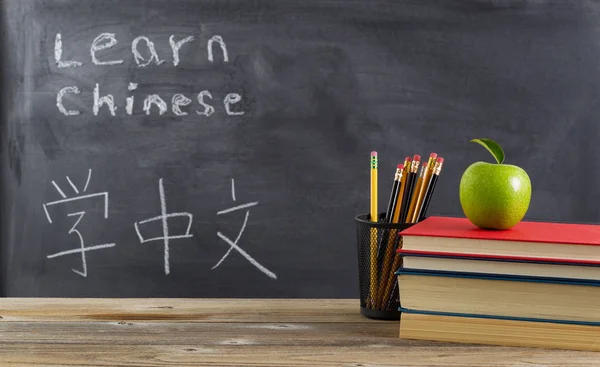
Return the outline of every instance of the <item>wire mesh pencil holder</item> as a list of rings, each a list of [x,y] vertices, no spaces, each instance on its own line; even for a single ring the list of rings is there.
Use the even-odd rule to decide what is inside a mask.
[[[397,277],[395,273],[401,265],[401,257],[397,254],[396,250],[401,247],[402,239],[399,232],[410,227],[415,224],[397,223],[384,223],[385,212],[379,215],[378,222],[370,222],[370,214],[361,214],[355,217],[357,241],[358,267],[358,272],[360,292],[360,306],[361,314],[369,318],[387,320],[400,320],[400,307]]]

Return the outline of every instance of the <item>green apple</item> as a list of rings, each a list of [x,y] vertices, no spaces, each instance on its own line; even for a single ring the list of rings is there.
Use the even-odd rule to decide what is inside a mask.
[[[479,162],[474,163],[467,168],[463,174],[460,183],[460,202],[465,216],[477,227],[485,229],[510,229],[523,219],[529,207],[531,196],[531,182],[527,173],[521,168],[514,165],[504,164],[504,152],[498,144],[489,139],[475,139],[471,141],[481,144],[496,158],[497,163]]]

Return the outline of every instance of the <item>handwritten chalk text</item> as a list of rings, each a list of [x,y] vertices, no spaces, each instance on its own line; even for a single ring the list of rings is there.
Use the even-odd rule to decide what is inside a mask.
[[[215,111],[215,104],[222,104],[224,112],[230,116],[239,116],[245,113],[241,104],[243,98],[240,94],[233,92],[214,97],[209,90],[201,90],[195,96],[176,93],[169,97],[156,94],[150,94],[140,97],[137,105],[141,113],[147,115],[153,114],[161,116],[169,111],[176,116],[186,116],[191,113],[201,116],[211,116]],[[146,68],[150,66],[162,67],[166,64],[170,64],[174,67],[178,67],[181,63],[180,52],[183,47],[192,47],[190,44],[196,40],[195,36],[179,37],[172,35],[168,39],[173,62],[169,63],[164,59],[164,55],[159,55],[155,42],[142,34],[131,41],[131,52],[132,60],[138,68]],[[139,83],[129,83],[128,90],[130,94],[121,102],[116,100],[113,94],[118,91],[105,91],[99,83],[91,83],[94,85],[92,98],[88,102],[92,107],[92,112],[95,116],[102,115],[117,116],[120,106],[124,106],[124,113],[133,116],[136,104],[136,98],[133,94],[138,88]],[[119,41],[114,33],[106,32],[98,35],[92,42],[89,49],[90,62],[97,67],[123,67],[125,60],[114,55]],[[85,114],[74,106],[81,106],[81,99],[85,91],[77,85],[67,85],[57,91],[56,104],[58,111],[65,116],[79,116]],[[213,35],[206,43],[206,50],[207,60],[211,63],[218,61],[229,63],[229,54],[226,43],[221,35]],[[54,58],[58,69],[79,68],[86,64],[83,60],[69,60],[64,55],[64,42],[62,33],[57,33],[55,37],[54,50]],[[198,107],[189,106],[195,101]]]
[[[158,187],[160,203],[160,214],[152,217],[135,221],[133,227],[141,244],[160,242],[163,248],[164,266],[164,274],[168,276],[171,272],[171,263],[170,259],[171,245],[176,241],[194,238],[192,231],[194,216],[191,212],[172,212],[168,210],[164,181],[161,177],[158,182]],[[240,254],[251,265],[271,279],[278,279],[276,274],[260,263],[247,251],[241,247],[241,239],[246,229],[249,219],[251,208],[258,206],[258,201],[237,204],[235,180],[231,177],[231,197],[233,202],[231,207],[219,211],[215,214],[219,216],[241,211],[245,211],[244,220],[234,240],[218,230],[217,235],[229,247],[221,258],[211,269],[216,271],[233,252]],[[60,198],[43,204],[43,209],[49,224],[54,224],[53,217],[60,217],[56,210],[52,210],[56,207],[69,208],[64,205],[74,202],[96,202],[102,198],[104,209],[103,216],[106,220],[109,215],[109,191],[87,194],[92,172],[89,168],[84,186],[78,185],[67,175],[66,180],[75,194],[70,196],[53,179],[51,182]],[[70,269],[75,273],[83,277],[88,277],[88,266],[86,254],[93,251],[104,250],[116,247],[116,243],[106,243],[98,245],[91,245],[85,240],[82,232],[78,228],[80,223],[85,217],[87,221],[93,220],[93,216],[82,210],[74,212],[67,212],[66,216],[75,218],[74,223],[68,232],[69,235],[74,235],[78,241],[75,248],[59,251],[46,256],[47,260],[72,255],[80,255],[82,270]],[[156,235],[157,226],[162,229],[161,235]]]

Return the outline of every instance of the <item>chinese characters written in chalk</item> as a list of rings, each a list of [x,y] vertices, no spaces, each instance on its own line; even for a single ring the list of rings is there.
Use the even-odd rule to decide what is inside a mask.
[[[53,186],[62,198],[62,199],[46,203],[43,206],[48,222],[52,224],[52,218],[48,209],[54,206],[63,205],[70,202],[92,200],[103,200],[104,208],[104,219],[108,219],[108,203],[109,197],[108,192],[103,192],[91,194],[86,194],[91,178],[92,170],[89,169],[86,181],[81,193],[77,187],[67,175],[66,180],[76,195],[69,198],[56,182],[52,181]],[[115,247],[116,243],[110,243],[92,246],[86,246],[83,235],[77,228],[86,214],[85,210],[66,214],[70,217],[74,217],[74,223],[68,233],[77,237],[79,244],[78,248],[63,251],[48,255],[48,259],[74,254],[79,254],[81,258],[82,270],[71,269],[72,271],[84,277],[88,275],[86,253],[90,251],[94,251],[108,248]]]
[[[240,210],[246,209],[244,221],[235,240],[233,242],[231,239],[219,232],[217,234],[219,238],[226,242],[230,247],[224,255],[212,269],[216,269],[229,255],[234,249],[250,262],[254,266],[271,278],[277,279],[276,275],[259,263],[237,244],[239,242],[247,224],[250,213],[249,208],[258,205],[258,202],[251,202],[232,207],[218,212],[217,215],[221,215]],[[235,182],[233,178],[231,181],[231,193],[233,202],[236,202],[235,187]]]
[[[166,275],[170,273],[169,253],[170,251],[170,241],[173,240],[194,237],[190,232],[193,219],[193,215],[186,212],[168,214],[167,211],[166,199],[162,177],[159,181],[159,193],[161,210],[161,214],[158,216],[138,222],[134,223],[135,230],[141,243],[145,243],[155,241],[162,241],[164,245],[164,269]],[[176,218],[178,217],[183,217],[188,220],[187,229],[185,234],[171,235],[169,231],[168,220],[171,218]],[[140,226],[153,223],[159,223],[162,227],[162,236],[145,239],[141,233]]]
[[[160,203],[160,214],[156,216],[134,223],[134,229],[141,244],[161,242],[163,246],[164,258],[164,271],[167,276],[171,271],[170,258],[170,246],[176,240],[181,240],[194,237],[191,231],[193,220],[193,214],[186,212],[177,212],[169,213],[167,206],[167,198],[162,177],[158,182],[158,188]],[[212,271],[218,268],[234,250],[245,258],[250,264],[270,278],[277,279],[277,275],[261,264],[239,245],[248,221],[251,207],[258,205],[257,201],[238,205],[219,211],[216,215],[222,215],[238,211],[245,210],[245,218],[234,241],[219,231],[216,235],[230,247],[220,260],[212,267]],[[88,274],[85,252],[115,247],[114,243],[91,246],[87,246],[77,227],[85,215],[84,210],[67,214],[70,217],[75,217],[75,223],[67,234],[75,234],[79,241],[79,248],[68,250],[46,256],[50,259],[80,253],[83,271],[73,269],[74,272],[84,277]],[[79,190],[72,182],[69,177],[65,178],[78,196],[69,198],[54,180],[52,183],[63,199],[44,204],[43,207],[49,223],[53,224],[48,208],[54,206],[78,200],[84,200],[98,198],[104,199],[104,219],[108,218],[108,192],[92,194],[85,194],[88,187],[92,171],[90,170],[83,190],[83,194],[79,195]],[[174,233],[170,230],[169,221],[180,219],[186,220],[186,232]],[[162,235],[154,237],[147,237],[143,234],[151,231],[153,226],[159,226]],[[233,202],[236,203],[235,180],[231,178],[231,194]]]

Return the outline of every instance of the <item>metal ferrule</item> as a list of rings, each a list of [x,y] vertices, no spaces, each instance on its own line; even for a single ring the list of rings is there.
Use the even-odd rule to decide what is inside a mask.
[[[413,161],[412,165],[411,166],[411,172],[414,173],[418,173],[419,165],[420,165],[420,161]]]
[[[404,171],[397,168],[397,171],[396,171],[394,179],[397,181],[401,181],[402,176],[403,172]]]
[[[431,156],[428,161],[428,169],[433,171],[437,162],[435,158],[431,158]]]
[[[443,161],[441,164],[440,162],[436,162],[434,169],[434,172],[432,172],[436,175],[439,175],[441,171],[443,165]]]

